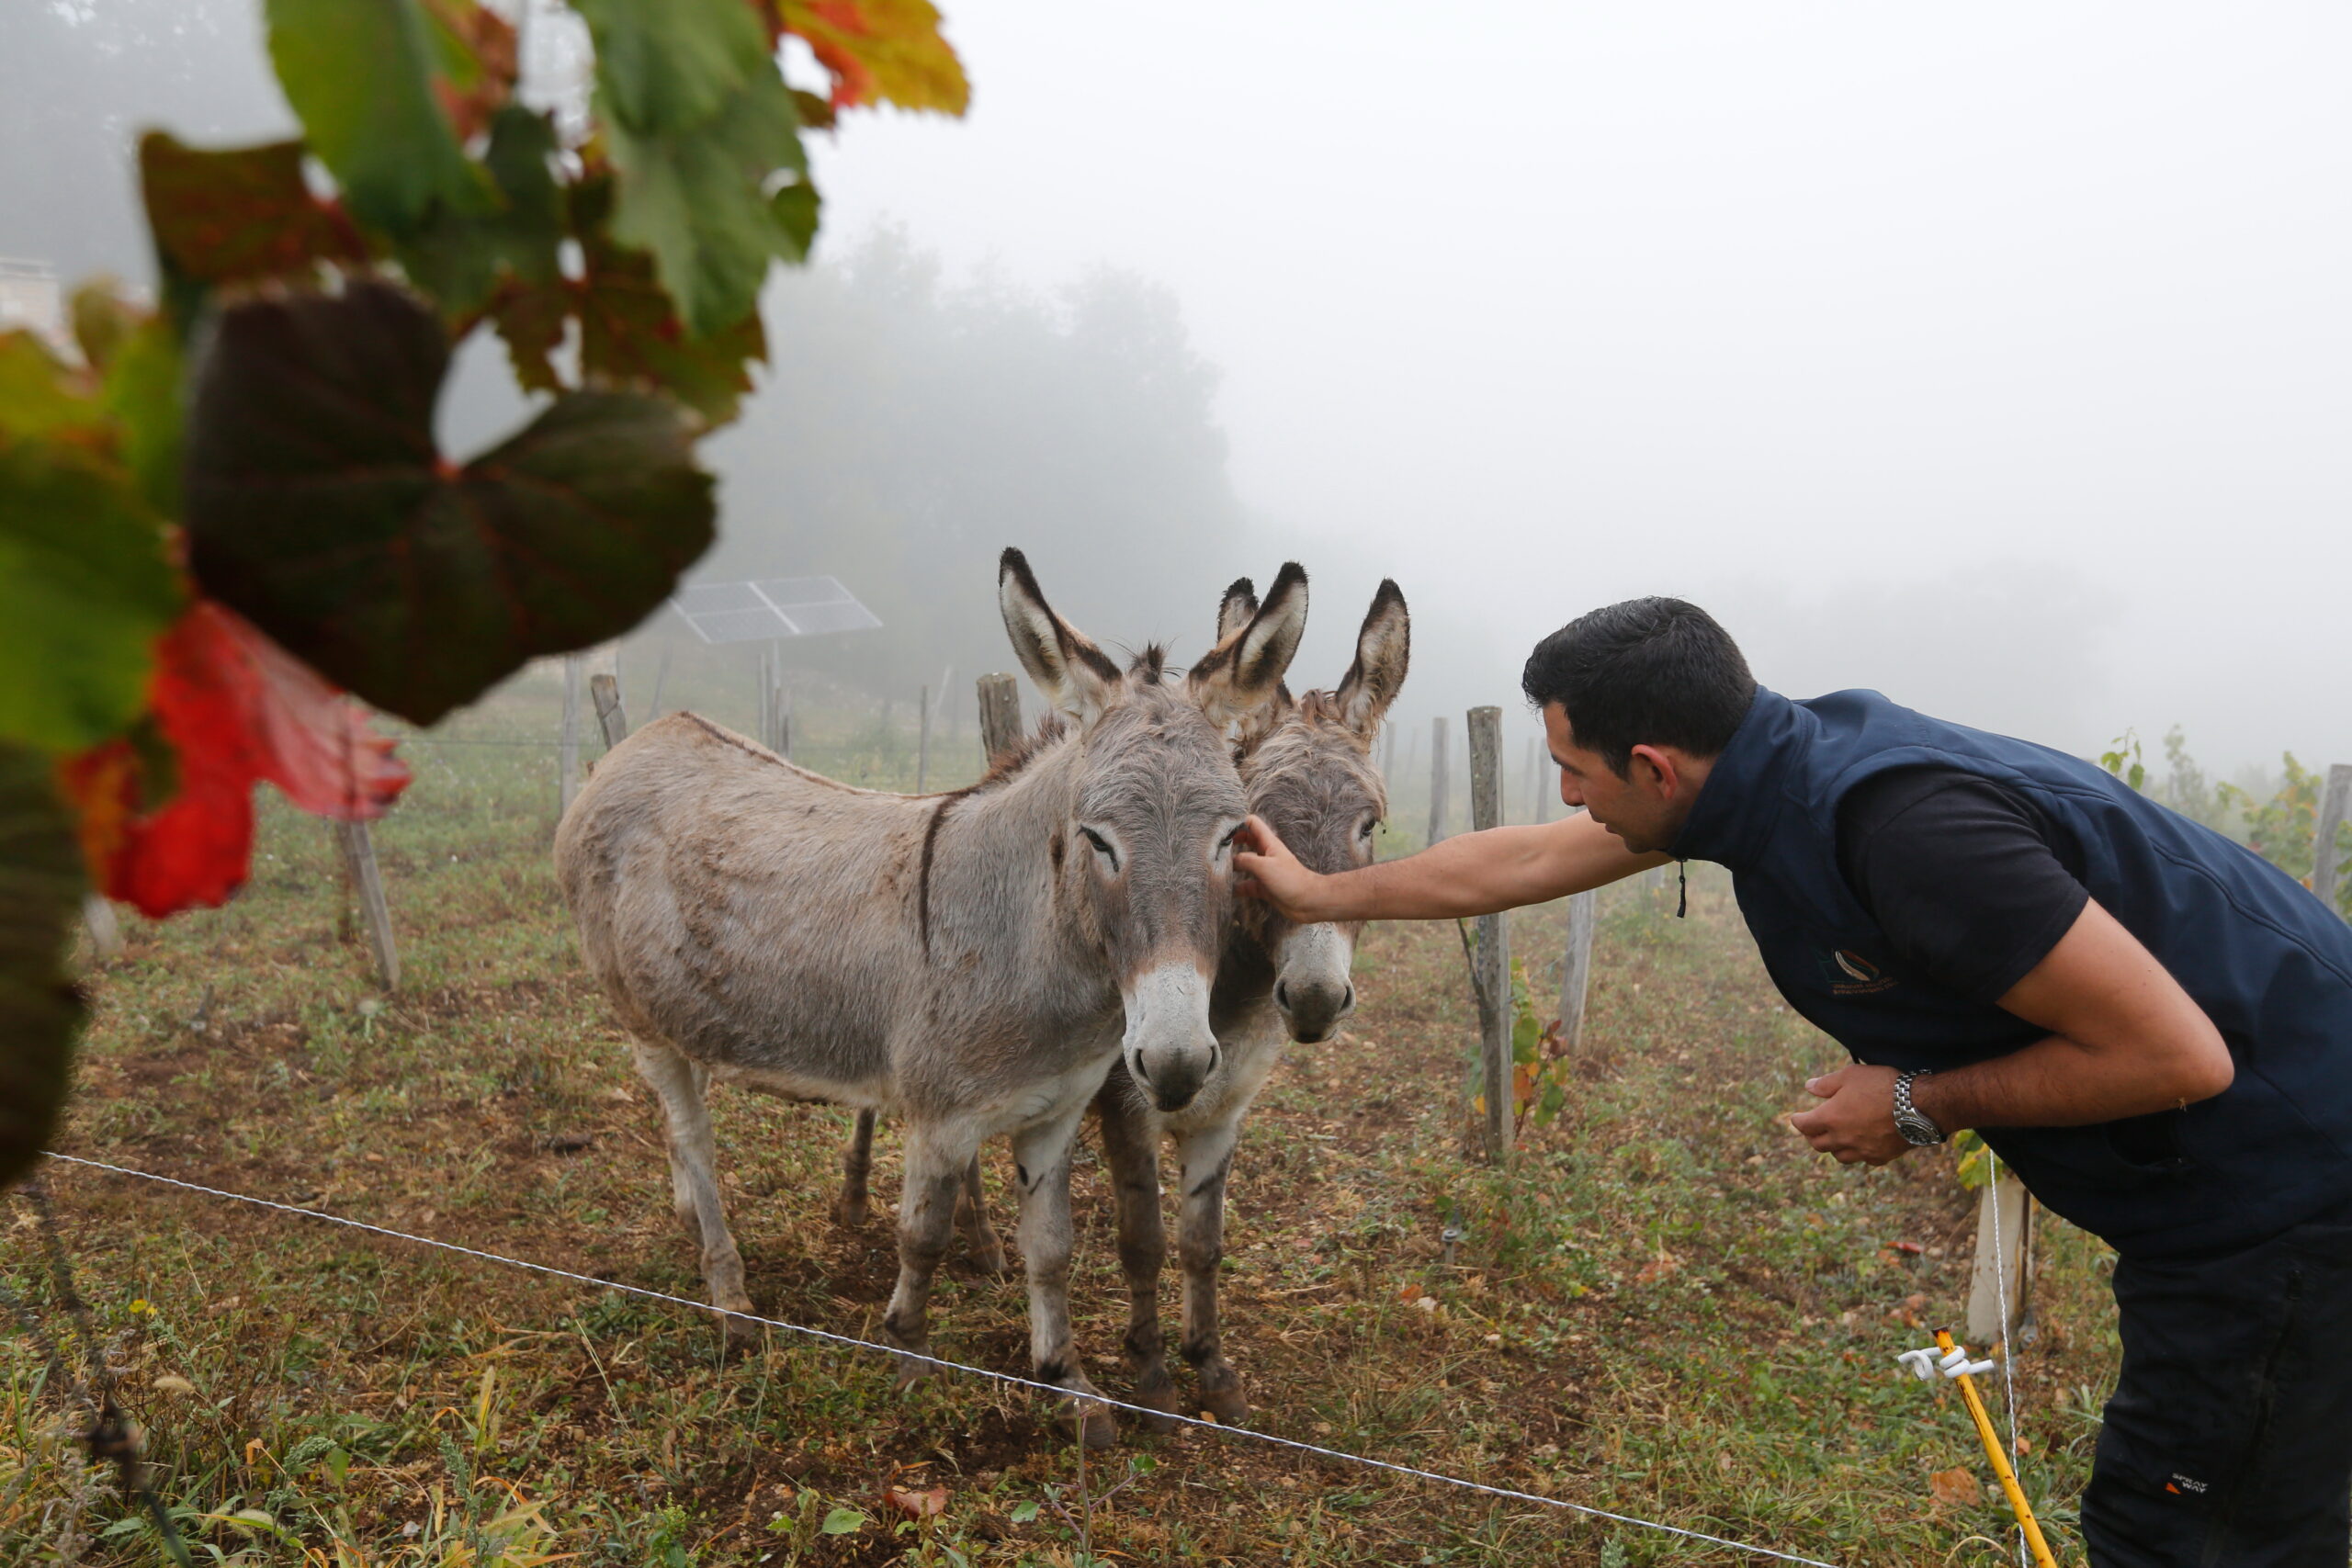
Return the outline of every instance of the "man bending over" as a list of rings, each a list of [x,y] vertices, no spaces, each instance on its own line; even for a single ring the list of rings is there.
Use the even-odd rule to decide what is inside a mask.
[[[1541,710],[1570,818],[1458,836],[1414,856],[1329,876],[1307,870],[1255,818],[1256,852],[1236,856],[1249,891],[1299,921],[1452,918],[1550,901],[1675,860],[1707,859],[1730,868],[1741,912],[1782,996],[1856,1059],[1805,1086],[1819,1102],[1790,1121],[1815,1148],[1845,1163],[1883,1164],[1973,1127],[2045,1205],[2113,1246],[2123,1360],[2080,1515],[2096,1568],[2345,1568],[2352,1543],[2352,928],[2269,863],[2071,755],[1916,714],[1866,690],[1795,702],[1758,686],[1728,634],[1695,605],[1653,597],[1596,610],[1544,638],[1526,661],[1522,689]]]

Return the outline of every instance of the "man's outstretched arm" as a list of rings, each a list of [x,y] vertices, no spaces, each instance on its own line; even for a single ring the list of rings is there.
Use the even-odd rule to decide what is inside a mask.
[[[2048,955],[2000,998],[2002,1008],[2053,1032],[2013,1054],[1914,1080],[1913,1103],[1947,1134],[1965,1128],[2085,1125],[2165,1110],[2218,1095],[2233,1082],[2235,1066],[2216,1027],[2154,956],[2094,900]],[[1855,1065],[1812,1080],[1806,1087],[1825,1103],[1790,1119],[1814,1147],[1848,1163],[1883,1164],[1908,1149],[1892,1122],[1893,1068]]]
[[[1258,849],[1236,852],[1235,863],[1243,894],[1266,899],[1292,919],[1306,923],[1385,919],[1439,919],[1490,913],[1582,892],[1669,862],[1668,854],[1634,852],[1588,814],[1581,813],[1553,824],[1500,828],[1456,836],[1410,857],[1332,874],[1317,874],[1300,863],[1264,820],[1252,816],[1249,827]]]

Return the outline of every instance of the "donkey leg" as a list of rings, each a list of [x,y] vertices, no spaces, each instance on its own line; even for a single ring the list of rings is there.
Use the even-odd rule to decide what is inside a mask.
[[[865,1223],[869,1210],[868,1180],[876,1113],[870,1108],[857,1111],[854,1129],[842,1152],[843,1186],[833,1207],[834,1223],[846,1228],[858,1228]]]
[[[633,1053],[638,1070],[660,1099],[665,1114],[664,1130],[676,1213],[698,1248],[700,1267],[713,1304],[729,1313],[751,1313],[741,1258],[729,1227],[716,1178],[715,1141],[705,1099],[708,1075],[669,1045],[638,1043]],[[756,1343],[760,1334],[755,1325],[732,1316],[726,1321],[727,1338],[736,1344]]]
[[[1184,1277],[1181,1353],[1196,1371],[1203,1406],[1221,1424],[1239,1425],[1250,1411],[1238,1377],[1223,1355],[1218,1311],[1218,1277],[1224,1252],[1224,1201],[1227,1178],[1239,1129],[1238,1118],[1185,1134],[1178,1143],[1182,1188],[1179,1223],[1179,1255]]]
[[[1105,1167],[1114,1182],[1119,1256],[1129,1295],[1129,1322],[1124,1347],[1135,1377],[1133,1403],[1173,1414],[1177,1409],[1177,1393],[1169,1372],[1159,1304],[1159,1286],[1166,1254],[1159,1163],[1159,1128],[1153,1117],[1134,1108],[1125,1093],[1105,1092],[1096,1102]],[[1174,1429],[1172,1420],[1145,1418],[1146,1426],[1158,1432]]]
[[[1069,1192],[1071,1150],[1081,1106],[1049,1122],[1022,1131],[1014,1138],[1016,1175],[1020,1190],[1019,1242],[1027,1275],[1034,1378],[1080,1395],[1100,1394],[1082,1370],[1072,1339],[1069,1303],[1069,1279],[1073,1243]],[[1105,1449],[1116,1443],[1117,1424],[1109,1408],[1079,1401],[1070,1409],[1080,1438],[1088,1448]]]
[[[985,1199],[979,1156],[976,1151],[964,1174],[962,1193],[957,1206],[957,1217],[974,1267],[986,1273],[999,1276],[1009,1271],[1010,1266],[1002,1240],[990,1223]]]
[[[976,1142],[951,1128],[909,1123],[904,1139],[905,1175],[899,1220],[899,1274],[883,1321],[890,1340],[905,1350],[929,1355],[928,1306],[933,1278],[952,1237],[956,1201]],[[902,1389],[928,1375],[933,1369],[921,1362],[902,1359],[897,1380]]]

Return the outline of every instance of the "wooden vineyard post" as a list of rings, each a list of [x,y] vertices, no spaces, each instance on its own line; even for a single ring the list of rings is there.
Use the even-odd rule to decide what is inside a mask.
[[[1475,977],[1481,1024],[1481,1073],[1485,1102],[1481,1137],[1487,1158],[1501,1161],[1511,1147],[1515,1088],[1512,1054],[1512,997],[1506,919],[1498,913],[1477,917]],[[1479,831],[1498,826],[1502,819],[1500,707],[1482,706],[1468,711],[1466,724],[1473,827]]]
[[[90,939],[91,960],[98,964],[108,962],[120,954],[122,944],[119,923],[112,903],[101,894],[90,892],[84,897],[84,919]]]
[[[791,760],[793,750],[793,713],[788,691],[779,680],[770,690],[771,711],[767,723],[770,749],[787,761]]]
[[[918,709],[918,737],[917,774],[915,793],[920,794],[925,793],[932,716],[929,694],[930,689],[927,685],[920,688]]]
[[[628,734],[628,726],[622,702],[617,678],[610,674],[600,673],[591,676],[589,683],[591,695],[607,749],[617,746]]]
[[[2318,814],[2311,888],[2330,909],[2335,908],[2336,882],[2340,874],[2336,844],[2338,829],[2352,807],[2352,764],[2337,763],[2329,768]]]
[[[1968,1332],[1971,1341],[1984,1345],[2007,1344],[2030,1317],[2030,1299],[2032,1278],[2032,1201],[2023,1184],[2004,1168],[1996,1182],[1984,1189],[1967,1313]],[[2002,1322],[2001,1303],[2006,1292],[2007,1322]]]
[[[1018,744],[1021,727],[1018,690],[1013,676],[1007,672],[980,675],[977,683],[981,738],[988,763],[991,766]]]
[[[342,848],[350,885],[356,892],[362,918],[380,982],[387,991],[398,991],[401,976],[400,961],[389,913],[389,907],[367,821],[338,822],[334,828]]]
[[[1431,734],[1432,758],[1430,822],[1426,844],[1433,846],[1445,837],[1445,824],[1449,809],[1448,789],[1450,779],[1446,720],[1442,715],[1432,719]]]
[[[1579,1045],[1590,974],[1591,955],[1597,916],[1597,892],[1589,890],[1571,896],[1567,903],[1567,929],[1561,974],[1556,1036],[1566,1055],[1572,1060]]]
[[[579,787],[579,743],[584,658],[577,653],[565,656],[563,698],[560,748],[560,813],[567,816]]]

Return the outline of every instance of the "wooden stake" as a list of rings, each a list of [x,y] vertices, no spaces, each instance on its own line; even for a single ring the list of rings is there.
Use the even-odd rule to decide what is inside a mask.
[[[608,750],[618,744],[628,735],[629,729],[621,697],[617,678],[611,674],[598,673],[589,677],[590,694]]]
[[[401,964],[389,913],[389,907],[367,821],[354,821],[335,824],[351,880],[356,891],[361,913],[380,982],[387,992],[400,989]]]
[[[1487,1156],[1498,1161],[1508,1156],[1512,1143],[1515,1087],[1512,1055],[1512,992],[1506,918],[1498,913],[1478,917],[1476,976],[1480,1017],[1485,1111],[1481,1127]],[[1498,827],[1502,819],[1500,707],[1484,706],[1471,709],[1466,716],[1473,826],[1477,831]],[[1443,731],[1436,731],[1442,757]]]
[[[1571,1060],[1579,1045],[1590,974],[1591,955],[1597,916],[1597,893],[1590,890],[1571,896],[1567,903],[1567,931],[1561,973],[1557,1037]]]
[[[1432,759],[1430,822],[1426,844],[1433,846],[1446,837],[1445,825],[1448,815],[1450,774],[1446,719],[1441,716],[1432,719],[1431,731]]]
[[[91,891],[84,896],[85,922],[90,937],[90,955],[93,963],[101,964],[110,961],[120,953],[122,943],[119,923],[112,904],[102,895]]]
[[[984,750],[990,766],[1018,745],[1021,730],[1019,694],[1013,676],[1008,673],[992,673],[980,676],[977,683],[981,736]]]
[[[563,700],[560,745],[560,812],[567,816],[579,787],[579,743],[584,658],[577,653],[565,656]]]
[[[2338,829],[2352,807],[2352,764],[2337,763],[2329,768],[2317,819],[2312,889],[2332,911],[2335,907],[2336,884],[2340,871],[2336,843]]]
[[[1984,1189],[1966,1319],[1971,1340],[2002,1346],[2007,1355],[2009,1342],[2029,1318],[2032,1268],[2032,1201],[2023,1184],[2003,1168],[1996,1182]],[[2009,1320],[2002,1321],[2001,1303],[2006,1293]]]
[[[928,754],[932,719],[928,685],[920,689],[918,710],[918,751],[915,792],[919,795],[926,792]]]

